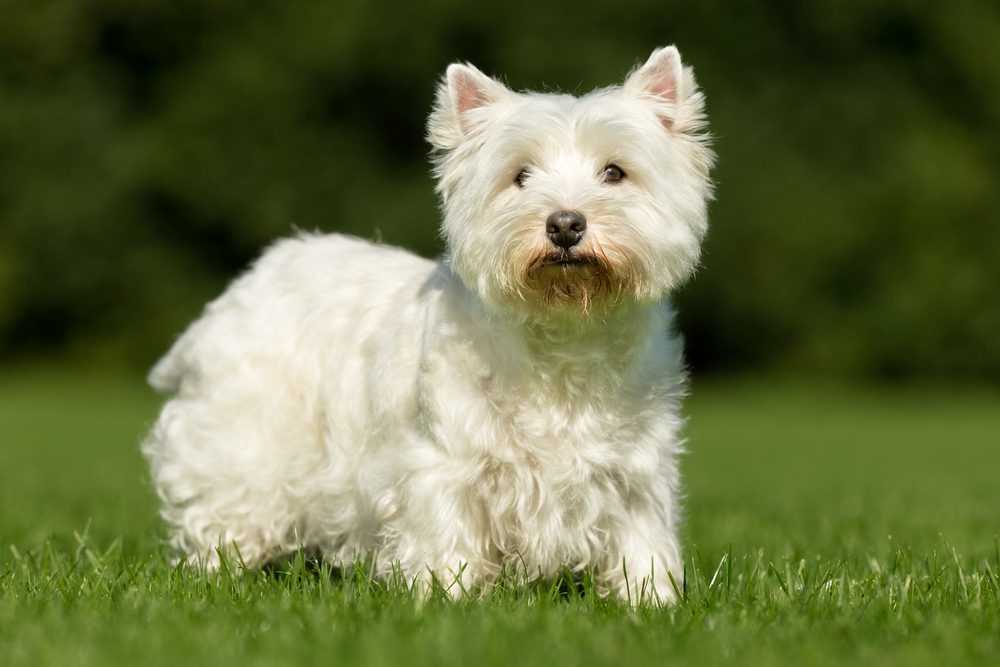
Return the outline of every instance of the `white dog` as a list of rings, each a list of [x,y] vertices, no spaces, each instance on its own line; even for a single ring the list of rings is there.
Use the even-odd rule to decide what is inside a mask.
[[[713,155],[707,143],[702,96],[675,47],[659,49],[621,85],[581,96],[514,92],[467,64],[448,67],[428,123],[449,251],[438,264],[400,250],[338,235],[304,235],[277,243],[208,308],[150,373],[151,385],[172,394],[144,445],[175,545],[192,563],[216,564],[220,547],[252,565],[303,545],[340,564],[374,553],[379,573],[397,570],[424,586],[435,578],[455,591],[490,584],[505,567],[520,567],[529,577],[591,567],[606,588],[624,597],[672,600],[683,574],[678,528],[679,401],[684,389],[680,342],[671,332],[672,311],[664,297],[693,273],[706,227]]]

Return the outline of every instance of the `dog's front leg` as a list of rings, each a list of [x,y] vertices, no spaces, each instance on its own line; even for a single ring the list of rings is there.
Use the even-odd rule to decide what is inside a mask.
[[[470,491],[466,476],[444,466],[438,465],[425,468],[409,477],[405,486],[401,511],[391,523],[390,530],[397,536],[395,553],[390,555],[398,564],[405,576],[425,594],[432,590],[435,582],[456,599],[485,581],[492,570],[489,557],[487,524],[482,503]]]
[[[635,605],[650,602],[654,604],[675,603],[684,585],[684,568],[679,545],[675,530],[656,513],[635,513],[626,525],[617,526],[615,543],[619,546],[617,560],[610,562],[603,578],[613,593]]]

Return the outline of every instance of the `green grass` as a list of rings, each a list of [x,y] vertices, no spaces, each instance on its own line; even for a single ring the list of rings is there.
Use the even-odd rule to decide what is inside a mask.
[[[629,610],[620,604],[540,586],[491,591],[484,599],[419,604],[400,586],[374,583],[359,574],[343,580],[296,557],[270,571],[205,575],[172,568],[158,540],[163,535],[136,442],[156,411],[156,400],[137,380],[64,373],[22,372],[0,378],[0,665],[337,664],[473,665],[674,664],[831,664],[967,665],[1000,663],[1000,394],[936,389],[890,391],[786,382],[696,383],[688,405],[690,450],[684,462],[688,511],[685,529],[688,581],[685,599],[674,608]]]

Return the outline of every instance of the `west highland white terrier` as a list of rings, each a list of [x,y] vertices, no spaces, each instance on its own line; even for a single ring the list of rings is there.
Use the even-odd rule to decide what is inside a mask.
[[[436,580],[454,592],[488,585],[512,566],[532,577],[590,569],[605,589],[629,599],[673,600],[684,573],[678,536],[679,502],[680,401],[685,384],[679,343],[666,296],[694,272],[705,233],[713,154],[708,144],[702,94],[674,46],[659,49],[621,84],[582,96],[514,92],[468,64],[452,64],[440,85],[427,128],[442,205],[447,254],[438,264],[404,251],[340,235],[302,235],[276,243],[193,323],[149,374],[152,386],[171,395],[144,445],[174,545],[189,562],[212,566],[227,551],[251,566],[301,546],[318,551],[335,563],[350,565],[358,557],[373,558],[381,576],[396,570],[423,587]]]

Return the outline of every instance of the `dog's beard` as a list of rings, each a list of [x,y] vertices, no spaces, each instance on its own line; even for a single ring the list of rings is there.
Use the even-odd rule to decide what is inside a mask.
[[[630,268],[612,261],[599,243],[592,241],[580,247],[574,247],[567,250],[550,247],[537,248],[531,255],[525,265],[523,285],[531,295],[525,297],[539,300],[545,306],[576,304],[586,315],[596,303],[611,304],[619,302],[632,281]]]

